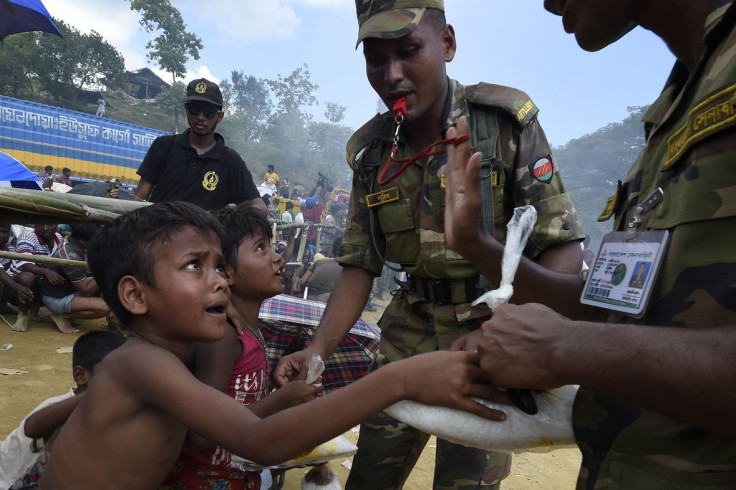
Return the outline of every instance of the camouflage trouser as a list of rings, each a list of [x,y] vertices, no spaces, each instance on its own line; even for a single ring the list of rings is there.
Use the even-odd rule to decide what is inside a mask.
[[[398,489],[402,488],[424,448],[430,436],[390,417],[383,412],[361,424],[358,442],[359,449],[353,460],[353,464],[344,490],[367,490]],[[451,443],[437,438],[433,488],[439,490],[482,489],[500,489],[500,483],[510,472],[511,458],[509,454],[489,452]]]
[[[382,331],[381,350],[372,369],[389,361],[419,353],[438,349],[447,349],[452,341],[469,331],[477,329],[488,314],[486,310],[471,308],[467,306],[439,305],[425,301],[415,294],[404,292],[394,297],[379,322]],[[373,490],[401,488],[417,461],[430,436],[396,420],[381,412],[361,425],[357,451],[346,485],[346,490]],[[433,489],[487,489],[500,488],[500,482],[510,473],[511,457],[504,453],[493,453],[454,444],[438,439],[436,453]],[[466,322],[458,323],[458,317],[467,318]]]

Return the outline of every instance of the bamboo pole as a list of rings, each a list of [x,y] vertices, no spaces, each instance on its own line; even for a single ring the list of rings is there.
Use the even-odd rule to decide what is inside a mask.
[[[53,223],[88,222],[98,224],[107,224],[122,214],[126,214],[150,203],[71,194],[0,187],[0,224],[37,223]]]
[[[57,265],[63,267],[87,268],[87,262],[59,258],[48,256],[36,255],[3,251],[0,251],[0,258],[3,258],[22,261],[53,265]]]

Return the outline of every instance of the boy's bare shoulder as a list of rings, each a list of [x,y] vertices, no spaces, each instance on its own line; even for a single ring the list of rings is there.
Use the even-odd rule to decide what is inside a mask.
[[[105,374],[113,377],[122,382],[130,379],[138,386],[145,384],[147,379],[153,380],[174,375],[190,375],[182,360],[166,349],[162,347],[142,340],[129,338],[122,346],[108,355],[100,366]]]

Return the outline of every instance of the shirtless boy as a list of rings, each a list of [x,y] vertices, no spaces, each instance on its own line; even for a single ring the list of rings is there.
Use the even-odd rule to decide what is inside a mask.
[[[288,409],[262,419],[225,394],[197,380],[182,362],[193,342],[218,340],[227,327],[225,310],[229,300],[228,280],[220,247],[221,227],[215,218],[193,204],[168,201],[144,207],[122,217],[96,235],[89,247],[88,259],[93,274],[113,312],[129,330],[129,340],[101,363],[85,397],[63,427],[54,448],[54,455],[41,482],[40,489],[157,489],[179,453],[188,428],[234,453],[266,466],[280,463],[340,434],[382,409],[402,399],[466,410],[493,420],[502,420],[504,416],[472,400],[470,396],[491,397],[477,363],[477,355],[466,352],[434,352],[391,364],[350,385],[311,402]]]

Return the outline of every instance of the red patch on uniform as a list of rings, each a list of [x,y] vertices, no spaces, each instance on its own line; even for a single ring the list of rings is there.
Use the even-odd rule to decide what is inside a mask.
[[[533,178],[541,182],[546,183],[550,182],[554,174],[553,167],[552,163],[549,157],[544,157],[529,166],[529,171]]]

